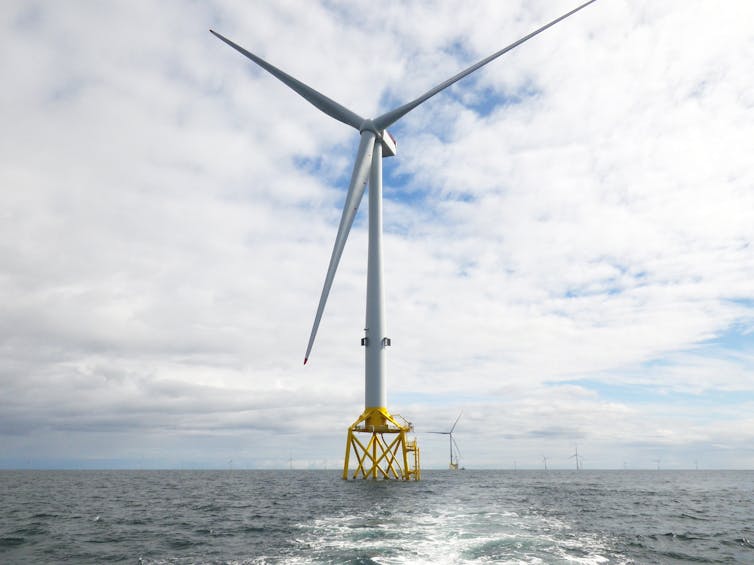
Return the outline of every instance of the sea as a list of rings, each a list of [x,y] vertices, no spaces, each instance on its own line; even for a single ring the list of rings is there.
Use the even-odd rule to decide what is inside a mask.
[[[337,471],[262,470],[186,471],[0,471],[0,563],[262,564],[269,563],[437,564],[474,563],[557,564],[754,563],[754,471],[563,471],[428,470],[419,482],[342,481]]]

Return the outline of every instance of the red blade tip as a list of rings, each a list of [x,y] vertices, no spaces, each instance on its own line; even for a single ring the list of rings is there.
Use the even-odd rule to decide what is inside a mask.
[[[308,360],[308,358],[305,358],[304,363],[304,365],[306,365]]]

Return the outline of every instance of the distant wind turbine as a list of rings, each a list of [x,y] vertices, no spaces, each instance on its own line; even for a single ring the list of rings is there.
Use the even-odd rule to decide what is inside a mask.
[[[661,458],[657,459],[652,460],[656,463],[656,470],[660,470],[660,468]]]
[[[544,463],[544,470],[548,471],[548,459],[546,456],[542,456],[542,459]]]
[[[428,433],[436,434],[449,435],[449,440],[450,458],[449,469],[454,470],[458,470],[459,466],[460,450],[453,436],[453,432],[462,414],[462,410],[449,431],[445,432],[435,431],[428,432]],[[454,460],[454,447],[457,455]]]
[[[382,158],[396,155],[397,144],[387,129],[416,107],[482,67],[597,0],[590,0],[442,82],[415,99],[386,112],[373,119],[366,119],[211,29],[212,34],[268,72],[327,115],[357,130],[361,137],[334,245],[304,358],[305,365],[309,360],[323,313],[350,230],[368,183],[369,188],[367,299],[365,334],[361,341],[365,349],[365,407],[363,413],[349,428],[344,463],[343,478],[348,479],[351,450],[359,463],[352,477],[420,479],[419,454],[415,439],[409,441],[405,435],[414,429],[406,420],[399,422],[387,409],[385,370],[386,350],[392,341],[387,336],[384,302],[382,235]],[[357,439],[356,434],[369,434],[369,441],[364,443]],[[395,440],[385,440],[384,434],[397,436]],[[371,77],[376,89],[380,77]],[[380,45],[372,47],[379,52]]]
[[[583,459],[583,457],[579,455],[578,451],[578,447],[576,444],[575,449],[575,453],[569,457],[569,459],[574,458],[575,458],[576,464],[576,470],[581,470],[582,467],[581,462]]]

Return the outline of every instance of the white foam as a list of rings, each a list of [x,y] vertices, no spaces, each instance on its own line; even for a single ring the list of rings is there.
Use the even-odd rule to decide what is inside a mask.
[[[609,541],[595,534],[574,534],[571,525],[556,518],[531,515],[521,516],[513,512],[489,511],[468,512],[461,508],[444,507],[432,509],[420,514],[411,513],[394,515],[380,522],[374,508],[358,515],[328,517],[298,526],[299,533],[296,542],[306,549],[307,557],[301,557],[297,563],[311,563],[325,561],[351,560],[357,557],[368,558],[381,565],[420,564],[426,563],[443,564],[471,562],[486,563],[524,563],[535,564],[556,562],[598,565],[609,562],[630,563],[629,559],[617,558],[609,549]]]

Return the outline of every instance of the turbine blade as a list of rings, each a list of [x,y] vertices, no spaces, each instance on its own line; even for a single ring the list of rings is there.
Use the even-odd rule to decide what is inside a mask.
[[[523,37],[515,42],[496,52],[464,70],[428,91],[416,99],[390,111],[380,116],[373,121],[375,126],[378,130],[382,130],[390,126],[410,111],[427,100],[483,66],[532,38],[543,31],[565,19],[597,0],[590,0]]]
[[[216,32],[210,29],[212,34],[251,60],[277,78],[321,111],[339,121],[360,130],[364,119],[355,113],[281,70]]]
[[[304,365],[308,361],[325,306],[342,253],[354,219],[367,184],[376,137],[373,131],[364,131],[361,135],[361,139],[357,154],[347,195],[329,265],[306,351]]]
[[[461,457],[461,453],[457,443],[456,443],[455,439],[452,439],[453,445],[455,446],[456,452],[459,459]]]
[[[459,421],[463,411],[461,410],[456,420],[451,428],[450,432],[452,434],[458,422]]]

